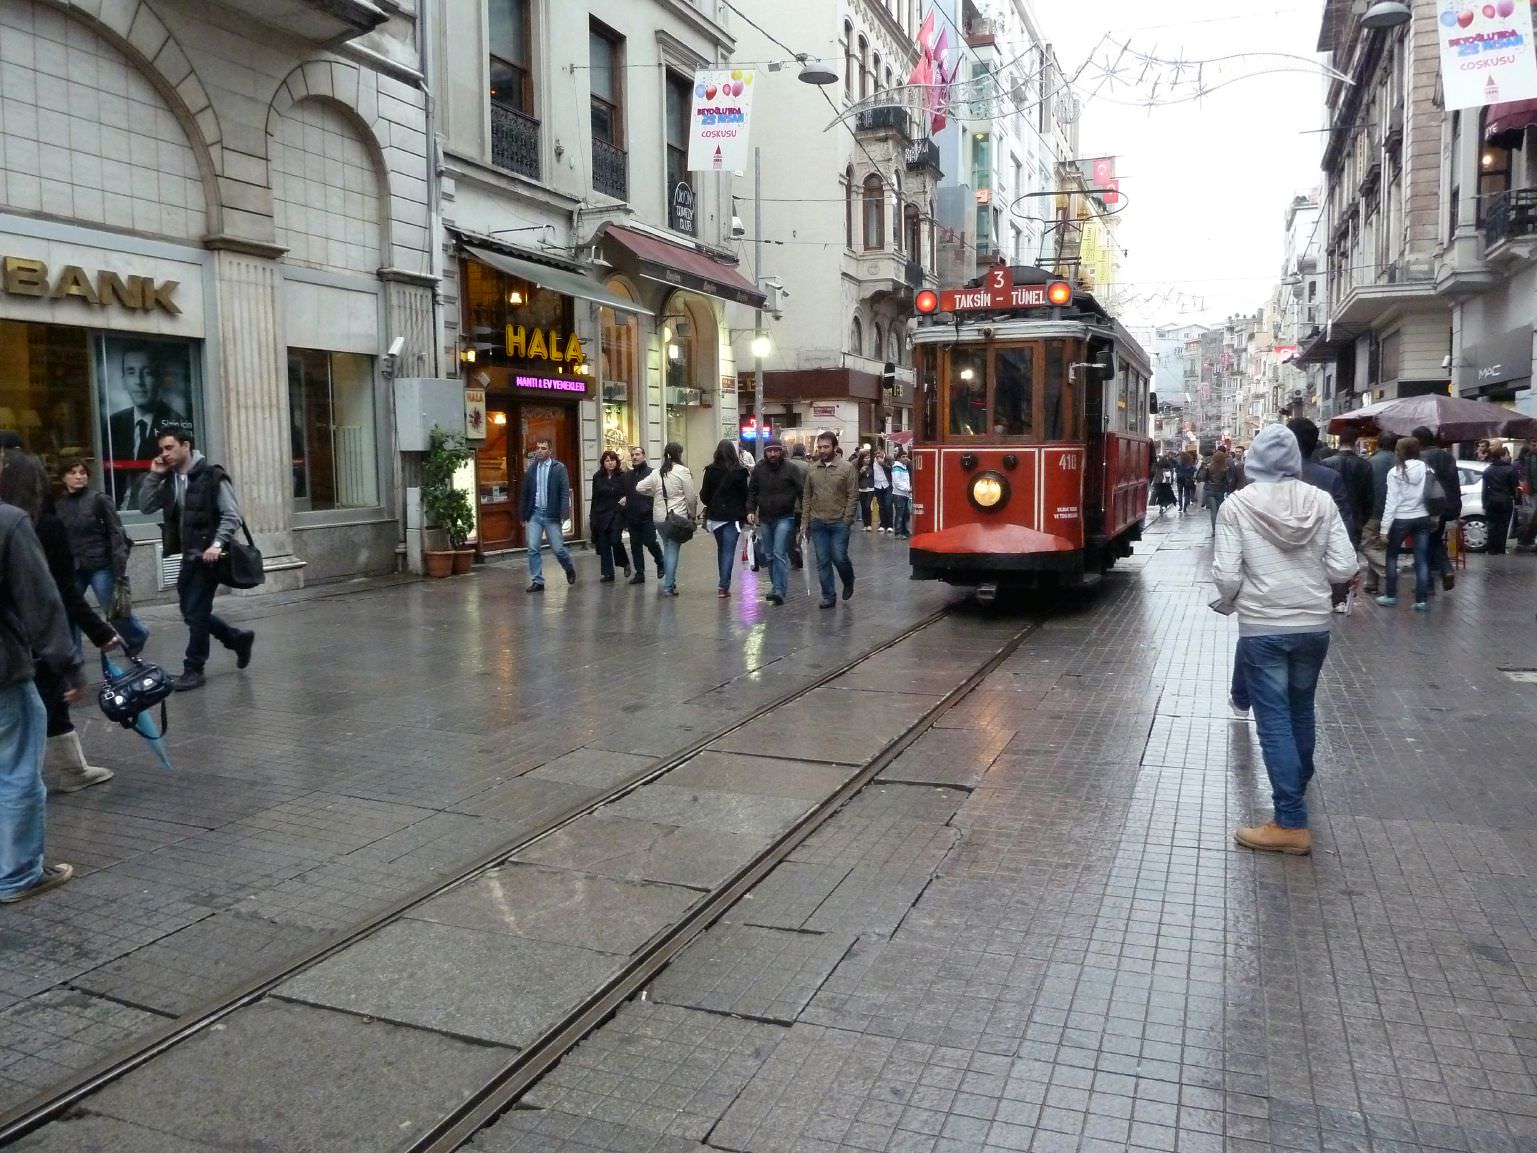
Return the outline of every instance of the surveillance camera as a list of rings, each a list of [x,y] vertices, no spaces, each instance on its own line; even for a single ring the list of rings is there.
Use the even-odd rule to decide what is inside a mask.
[[[1451,356],[1449,355],[1444,356],[1440,366],[1444,369],[1451,367]]]
[[[404,340],[403,336],[397,336],[392,342],[389,347],[387,355],[392,358],[398,358],[403,350],[404,344]]]
[[[731,216],[730,231],[730,236],[734,239],[740,239],[746,236],[746,228],[741,218],[736,215]]]
[[[789,299],[792,294],[789,289],[780,285],[777,291],[779,295],[782,299]]]

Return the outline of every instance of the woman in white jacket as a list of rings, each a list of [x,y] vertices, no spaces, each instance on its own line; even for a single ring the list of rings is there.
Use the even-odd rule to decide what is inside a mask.
[[[1376,604],[1390,607],[1397,604],[1397,561],[1405,536],[1412,538],[1415,576],[1415,611],[1426,612],[1431,585],[1430,558],[1431,536],[1437,522],[1429,513],[1424,498],[1427,467],[1420,458],[1420,444],[1413,436],[1400,438],[1395,449],[1397,462],[1387,473],[1385,502],[1381,520],[1383,541],[1386,548],[1384,575],[1385,594],[1376,598]]]
[[[1298,854],[1311,851],[1305,793],[1314,771],[1315,726],[1314,693],[1329,645],[1332,615],[1331,585],[1352,581],[1358,570],[1357,556],[1331,495],[1300,480],[1303,459],[1295,435],[1282,424],[1262,428],[1245,459],[1248,485],[1225,499],[1217,515],[1212,576],[1224,601],[1232,605],[1241,625],[1236,660],[1241,662],[1273,796],[1275,815],[1271,822],[1234,831],[1235,841],[1252,849]]]
[[[697,520],[699,509],[699,496],[690,472],[683,464],[683,446],[676,441],[665,445],[663,462],[660,468],[644,477],[636,486],[636,494],[653,497],[653,518],[663,546],[663,562],[659,595],[677,597],[676,579],[682,539],[665,528],[668,514],[673,513],[686,518],[691,522]]]

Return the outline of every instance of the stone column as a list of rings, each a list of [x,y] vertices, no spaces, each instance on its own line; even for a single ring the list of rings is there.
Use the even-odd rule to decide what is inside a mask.
[[[292,456],[286,358],[281,319],[281,248],[232,240],[212,243],[217,290],[218,376],[212,389],[224,432],[224,467],[229,469],[244,518],[264,555],[268,591],[301,587],[304,562],[293,553]]]

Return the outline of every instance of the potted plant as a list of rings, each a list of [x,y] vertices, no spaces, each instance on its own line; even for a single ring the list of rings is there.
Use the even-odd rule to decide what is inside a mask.
[[[424,551],[425,568],[430,576],[447,576],[451,572],[469,572],[473,559],[473,550],[465,546],[468,537],[475,527],[475,516],[470,494],[454,486],[454,475],[473,458],[463,436],[435,426],[430,434],[429,449],[424,460],[421,499],[426,526],[446,539],[447,549],[433,549],[430,540]]]

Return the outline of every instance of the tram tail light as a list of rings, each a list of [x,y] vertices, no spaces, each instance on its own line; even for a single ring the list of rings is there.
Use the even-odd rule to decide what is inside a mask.
[[[1048,286],[1047,295],[1050,305],[1061,307],[1071,303],[1073,295],[1072,286],[1066,281],[1054,281]]]
[[[925,289],[916,294],[915,301],[915,307],[918,312],[925,315],[934,313],[938,309],[939,297],[933,290]]]

